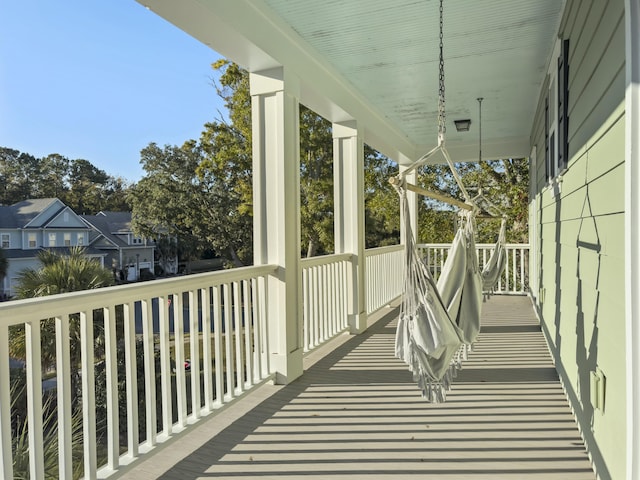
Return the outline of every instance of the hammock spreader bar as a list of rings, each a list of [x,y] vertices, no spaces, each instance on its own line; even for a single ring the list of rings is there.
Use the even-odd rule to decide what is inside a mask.
[[[465,210],[473,211],[473,206],[463,202],[448,195],[441,193],[430,191],[432,190],[425,189],[407,182],[405,182],[403,187],[407,190],[444,202]],[[401,185],[401,180],[397,177],[391,177],[388,182],[397,187]]]

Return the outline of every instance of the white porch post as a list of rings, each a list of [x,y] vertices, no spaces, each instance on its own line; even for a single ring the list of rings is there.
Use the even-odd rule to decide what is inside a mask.
[[[271,368],[276,373],[275,382],[281,384],[287,384],[303,373],[302,354],[302,307],[300,260],[300,189],[298,81],[288,76],[283,67],[249,74],[252,103],[253,192],[254,216],[254,264],[275,264],[279,267],[276,274],[268,279],[268,332]]]
[[[638,293],[640,289],[640,128],[640,0],[625,0],[626,89],[625,110],[625,139],[625,254],[627,267],[625,271],[626,348],[627,364],[626,378],[627,392],[626,398],[627,412],[626,451],[627,471],[626,478],[640,478],[640,300]]]
[[[364,146],[361,133],[359,132],[355,121],[333,123],[334,161],[334,217],[335,249],[336,253],[352,253],[352,267],[349,274],[348,283],[348,303],[347,310],[350,332],[355,334],[362,332],[367,329],[367,317],[365,297],[365,255],[364,194]]]
[[[414,241],[417,243],[419,239],[418,230],[418,197],[416,193],[408,190],[406,193],[409,210],[409,214],[410,226],[413,233]],[[415,169],[405,176],[406,182],[416,185],[417,183],[417,173]],[[400,165],[400,172],[404,171],[406,167]],[[401,230],[401,239],[405,238],[405,233]],[[401,229],[404,229],[403,222],[401,222]],[[402,163],[407,163],[403,161]]]

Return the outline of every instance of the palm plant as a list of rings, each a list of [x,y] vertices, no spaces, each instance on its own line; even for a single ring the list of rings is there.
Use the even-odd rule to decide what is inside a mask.
[[[47,395],[43,403],[43,454],[45,479],[59,479],[58,441],[57,424],[57,412],[55,408],[55,396]],[[13,420],[12,444],[13,460],[13,479],[29,479],[29,455],[28,432],[28,421],[26,415],[18,415]],[[74,479],[82,477],[82,464],[80,460],[83,454],[82,433],[82,410],[76,410],[71,419],[72,432],[71,437],[71,448],[75,466],[73,474]],[[24,378],[17,374],[12,380],[10,388],[11,412],[26,412],[26,396]]]
[[[110,271],[85,255],[83,248],[73,247],[67,256],[55,252],[44,250],[39,253],[38,257],[43,266],[39,269],[24,269],[18,276],[18,284],[16,290],[19,298],[30,298],[104,287],[112,284],[113,278]],[[52,318],[41,321],[42,337],[41,353],[42,367],[46,369],[54,365],[56,358],[56,346],[55,323]],[[70,348],[72,375],[72,381],[75,385],[77,369],[80,359],[80,336],[79,315],[72,315],[70,319]],[[11,327],[10,332],[9,345],[10,355],[15,358],[22,359],[26,358],[26,341],[24,327]]]

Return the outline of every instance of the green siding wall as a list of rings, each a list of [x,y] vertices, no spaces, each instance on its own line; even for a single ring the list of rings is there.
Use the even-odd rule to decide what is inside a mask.
[[[534,293],[548,341],[600,478],[625,478],[625,360],[624,259],[624,164],[625,153],[624,78],[624,0],[596,1],[568,0],[560,30],[561,38],[570,40],[569,69],[569,167],[555,187],[548,185],[545,178],[544,95],[540,98],[532,132],[532,146],[536,147],[536,164],[531,169],[536,172],[532,218],[536,219],[537,266],[540,290]],[[590,397],[590,372],[600,368],[606,377],[605,410],[594,409]]]

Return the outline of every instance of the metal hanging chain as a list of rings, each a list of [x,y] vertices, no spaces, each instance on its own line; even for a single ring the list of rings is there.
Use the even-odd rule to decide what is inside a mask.
[[[438,143],[441,144],[444,142],[444,137],[446,130],[445,99],[445,79],[444,66],[443,43],[443,0],[440,0],[439,19],[439,88],[438,111]]]
[[[482,159],[482,105],[483,97],[478,97],[477,100],[479,104],[479,160],[481,163]]]

